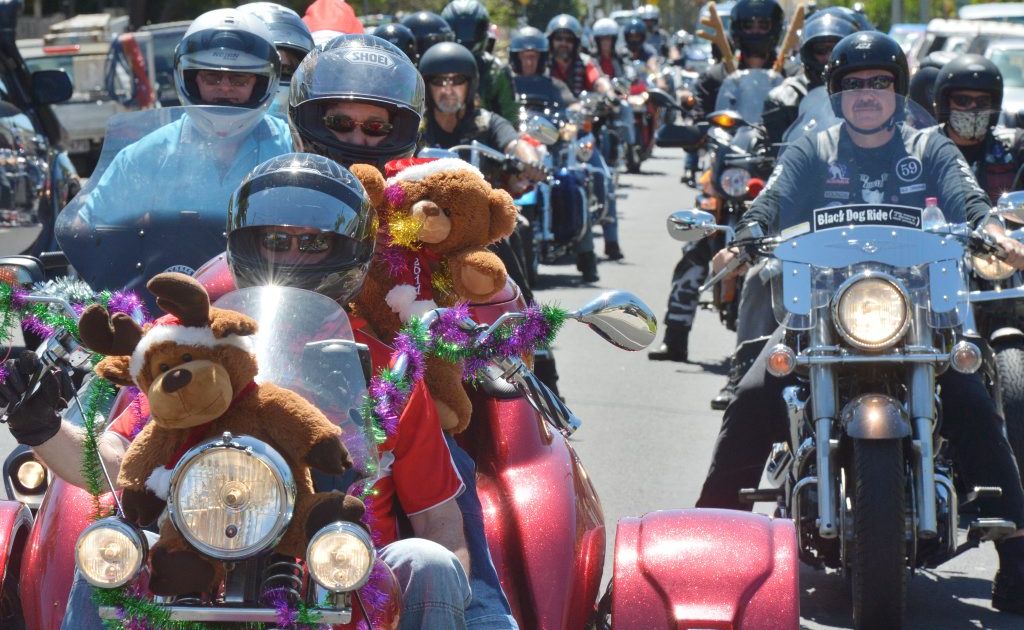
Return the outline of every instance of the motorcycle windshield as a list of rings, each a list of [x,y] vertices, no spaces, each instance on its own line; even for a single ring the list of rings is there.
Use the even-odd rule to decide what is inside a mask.
[[[562,99],[562,95],[549,77],[542,75],[533,75],[529,76],[516,76],[513,81],[516,92],[516,100],[524,107],[530,110],[543,112],[544,109],[559,110],[566,106]]]
[[[116,115],[110,119],[98,165],[86,185],[58,216],[56,227],[57,240],[80,276],[96,290],[132,289],[148,297],[143,285],[153,276],[164,271],[179,271],[189,274],[225,249],[227,210],[231,194],[253,168],[267,159],[291,150],[286,123],[269,115],[255,120],[251,109],[215,106],[192,106],[153,109]],[[216,131],[248,128],[252,131],[235,133]]]
[[[215,306],[244,313],[257,321],[259,330],[255,336],[255,352],[259,365],[256,383],[271,383],[295,391],[322,411],[331,421],[342,429],[342,439],[353,459],[355,474],[346,480],[348,484],[356,480],[373,476],[377,469],[377,450],[370,431],[369,419],[361,416],[361,406],[366,393],[370,367],[368,354],[354,340],[351,324],[344,310],[334,301],[320,294],[292,287],[262,286],[236,290],[217,299]]]
[[[786,131],[783,135],[783,144],[790,144],[805,135],[826,129],[840,122],[840,118],[833,112],[831,101],[825,86],[819,86],[809,91],[800,104],[797,118]]]
[[[723,82],[717,97],[715,109],[736,111],[747,122],[752,124],[761,122],[764,101],[770,91],[783,81],[783,76],[771,70],[763,69],[748,69],[735,72],[727,77]]]

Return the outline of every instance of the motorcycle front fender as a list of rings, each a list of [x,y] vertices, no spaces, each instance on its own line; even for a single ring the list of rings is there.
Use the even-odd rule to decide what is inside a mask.
[[[31,512],[27,506],[17,501],[0,501],[0,555],[0,592],[4,592],[8,580],[18,580],[19,563],[33,523]]]
[[[688,628],[751,630],[791,630],[799,627],[798,550],[793,521],[740,511],[712,509],[682,509],[654,512],[639,518],[630,517],[619,520],[616,534],[614,574],[611,587],[613,628],[646,630]]]
[[[1024,340],[1024,331],[1015,327],[1003,327],[994,331],[990,336],[989,341],[994,345],[1000,343],[1004,343],[1016,340]]]
[[[857,439],[884,440],[910,437],[912,433],[911,426],[899,402],[889,396],[878,394],[865,394],[855,398],[846,404],[841,413],[841,419],[847,436]]]

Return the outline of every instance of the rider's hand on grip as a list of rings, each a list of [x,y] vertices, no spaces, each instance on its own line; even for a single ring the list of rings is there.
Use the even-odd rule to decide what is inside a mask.
[[[1011,266],[1019,270],[1024,269],[1024,245],[1015,239],[1004,234],[1000,235],[995,235],[995,241],[1002,251],[1003,255],[1001,257]]]
[[[166,502],[148,489],[139,490],[133,489],[125,489],[122,494],[121,501],[125,519],[140,526],[147,526],[155,522],[166,507]]]
[[[45,366],[34,352],[28,351],[16,359],[7,360],[4,364],[7,375],[5,382],[0,385],[0,403],[7,405],[7,421],[11,433],[19,443],[30,446],[37,446],[47,441],[57,433],[61,424],[60,410],[64,409],[73,393],[74,387],[68,375],[59,369]]]
[[[713,258],[712,263],[712,273],[716,274],[730,265],[736,265],[735,260],[739,253],[739,249],[732,247],[722,248]],[[725,278],[731,278],[739,275],[744,272],[746,268],[746,264],[739,264]]]

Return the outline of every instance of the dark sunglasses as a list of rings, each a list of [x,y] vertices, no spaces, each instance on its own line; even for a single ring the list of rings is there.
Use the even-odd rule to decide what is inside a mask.
[[[468,78],[463,75],[456,75],[452,76],[432,76],[428,81],[430,85],[435,87],[456,86],[461,86],[468,83]]]
[[[772,24],[771,20],[767,18],[748,18],[739,21],[740,30],[746,32],[755,31],[766,32],[770,31]]]
[[[298,250],[303,253],[322,253],[330,250],[334,242],[334,234],[328,232],[322,233],[297,235],[284,232],[267,232],[262,235],[261,242],[265,249],[278,253],[291,251],[293,241],[298,240]]]
[[[992,95],[986,94],[977,96],[973,96],[965,94],[950,94],[950,102],[957,107],[963,109],[990,109],[993,105],[993,99]]]
[[[813,55],[818,56],[823,56],[830,55],[835,45],[833,41],[828,43],[820,44],[816,44],[811,47],[811,51]]]
[[[388,122],[377,120],[357,121],[350,117],[342,114],[330,114],[324,116],[323,121],[324,125],[330,130],[341,133],[350,133],[357,127],[361,128],[363,133],[367,136],[374,137],[383,137],[388,135],[392,130],[394,126]]]
[[[895,78],[889,75],[876,75],[876,76],[865,78],[845,77],[840,81],[841,91],[868,89],[873,90],[887,90],[893,88],[895,82]]]

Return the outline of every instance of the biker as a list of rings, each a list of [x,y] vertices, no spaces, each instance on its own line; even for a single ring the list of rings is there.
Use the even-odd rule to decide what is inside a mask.
[[[707,265],[720,246],[720,238],[707,238],[685,247],[683,255],[673,270],[672,283],[665,320],[665,331],[662,345],[648,353],[649,360],[684,362],[688,361],[688,341],[699,299],[698,289],[707,274]],[[733,6],[729,28],[731,41],[740,49],[736,65],[740,69],[757,69],[770,67],[776,56],[775,48],[782,33],[783,11],[775,0],[740,0]],[[697,82],[695,116],[699,120],[715,110],[718,93],[727,75],[724,62],[718,62],[703,72]]]
[[[549,43],[540,30],[529,26],[519,30],[511,40],[509,46],[509,60],[517,93],[522,93],[521,84],[525,83],[524,79],[531,77],[530,84],[532,90],[546,84],[547,88],[543,96],[545,101],[565,107],[575,104],[577,100],[564,82],[547,75],[549,48]],[[537,81],[540,77],[545,81]]]
[[[281,71],[279,79],[279,87],[272,111],[283,112],[286,108],[291,77],[304,57],[311,51],[314,45],[312,35],[308,27],[294,10],[273,2],[252,2],[238,6],[239,11],[255,15],[266,23],[273,37],[275,46],[281,59]]]
[[[503,63],[492,54],[486,51],[490,21],[487,9],[478,0],[454,0],[442,9],[441,17],[447,21],[455,35],[455,41],[470,50],[476,59],[480,79],[478,90],[482,106],[512,121],[517,119],[519,109],[516,103],[512,74],[507,64]]]
[[[625,71],[617,47],[620,30],[619,24],[613,18],[601,18],[595,22],[592,28],[592,36],[595,43],[595,51],[599,67],[608,78],[621,78],[625,76]]]
[[[927,55],[920,63],[916,71],[912,74],[908,89],[908,97],[923,108],[933,119],[936,115],[934,108],[934,91],[935,81],[939,74],[939,70],[948,62],[954,58],[953,54],[943,51],[936,51]]]
[[[415,37],[417,56],[414,60],[417,64],[427,50],[432,46],[441,42],[450,42],[455,40],[455,35],[448,23],[438,14],[428,11],[421,11],[404,16],[400,23],[411,31]]]
[[[1018,173],[1024,162],[1024,131],[998,125],[1003,100],[1004,84],[1001,72],[992,61],[976,54],[965,54],[955,58],[942,67],[934,84],[934,108],[939,125],[937,130],[954,142],[970,165],[979,184],[988,194],[992,203],[996,203],[1001,193],[1020,189]]]
[[[624,56],[629,61],[642,61],[647,67],[647,71],[652,74],[656,74],[660,71],[659,56],[655,48],[647,42],[648,34],[644,25],[639,19],[632,19],[623,27],[622,32],[626,47]]]
[[[987,230],[1006,254],[1008,264],[1024,269],[1024,246],[1006,235],[1001,222],[989,218],[989,203],[952,143],[939,135],[917,131],[901,123],[896,105],[907,92],[909,74],[906,58],[898,43],[880,32],[858,32],[843,39],[832,51],[825,82],[831,95],[840,95],[832,106],[843,123],[799,139],[785,151],[767,185],[744,217],[769,233],[777,233],[809,219],[811,211],[828,199],[852,203],[881,198],[893,203],[922,207],[926,196],[936,196],[952,223],[967,220]],[[738,498],[739,489],[756,486],[773,442],[787,440],[787,419],[780,393],[794,378],[775,378],[766,373],[766,358],[776,340],[781,340],[784,329],[779,328],[740,383],[735,398],[726,411],[708,475],[696,506],[748,509]],[[979,375],[946,370],[938,379],[943,411],[942,433],[953,443],[973,484],[1002,487],[1002,497],[989,502],[995,514],[1024,526],[1024,493],[1010,447],[1002,431],[1002,421]],[[993,607],[1024,614],[1024,529],[1020,529],[996,546],[1001,561],[993,592]],[[915,170],[919,185],[909,185],[889,172],[898,156],[915,160],[923,167]],[[727,247],[716,255],[716,268],[721,268],[737,254]]]
[[[648,45],[652,47],[657,55],[663,58],[669,57],[669,33],[659,26],[660,18],[660,10],[657,5],[651,4],[646,4],[638,12],[638,16],[645,26],[647,35],[646,40]]]
[[[415,35],[405,26],[398,23],[391,23],[379,26],[374,30],[372,34],[391,43],[401,50],[414,63],[418,63],[418,58]]]

